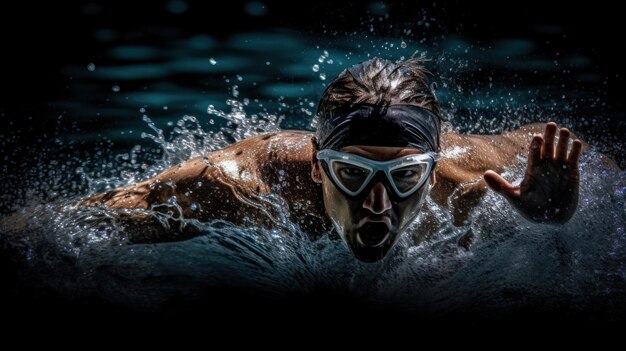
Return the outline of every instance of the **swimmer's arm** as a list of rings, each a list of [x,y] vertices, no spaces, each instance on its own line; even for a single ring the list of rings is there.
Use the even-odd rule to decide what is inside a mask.
[[[508,168],[523,166],[522,162],[529,151],[529,146],[534,136],[543,134],[547,123],[532,123],[521,127],[516,130],[497,135],[464,135],[453,133],[446,133],[442,135],[442,147],[445,157],[437,166],[437,183],[433,199],[438,203],[446,207],[450,204],[455,226],[461,225],[468,217],[473,208],[479,204],[482,197],[489,188],[484,177],[486,171],[491,171],[500,174]],[[582,152],[586,151],[590,145],[582,141]],[[612,163],[614,168],[619,169],[611,159],[606,157],[607,162]]]
[[[488,167],[482,170],[483,176],[475,188],[476,195],[483,193],[488,187],[505,197],[520,214],[531,221],[545,223],[562,224],[568,221],[575,213],[578,201],[579,187],[579,156],[590,148],[588,144],[579,139],[571,132],[565,128],[559,129],[554,121],[549,123],[535,123],[524,126],[517,130],[497,136],[490,136],[489,144],[499,146],[491,151],[495,162],[484,162]],[[504,169],[511,166],[515,167],[520,166],[526,168],[524,179],[519,185],[512,185],[499,175]],[[621,170],[615,161],[605,155],[598,153],[598,160],[607,168],[620,172]],[[568,140],[572,140],[570,148]]]
[[[185,210],[185,214],[196,219],[203,211],[196,212],[191,204],[202,205],[209,212],[213,209],[218,210],[232,201],[237,202],[237,190],[247,192],[254,188],[257,192],[267,193],[269,189],[258,176],[258,167],[264,163],[265,153],[261,151],[256,151],[266,149],[267,139],[276,133],[251,137],[222,149],[204,154],[177,165],[148,180],[95,195],[81,201],[77,204],[89,206],[100,205],[115,209],[122,208],[136,208],[147,209],[153,206],[175,200]],[[241,171],[245,171],[246,177],[241,177]]]
[[[78,201],[76,204],[80,206],[102,206],[113,209],[148,209],[157,204],[165,203],[170,198],[178,195],[176,183],[190,176],[194,168],[186,164],[182,164],[171,168],[153,178],[147,180],[139,183],[135,183],[127,186],[100,193]],[[178,175],[177,170],[180,172]]]
[[[187,188],[189,183],[202,184],[207,187],[211,187],[211,179],[203,176],[203,172],[206,167],[199,166],[208,155],[204,155],[171,168],[153,178],[142,182],[100,193],[76,202],[76,206],[100,206],[111,210],[115,217],[123,227],[131,242],[138,243],[145,243],[184,240],[201,234],[195,228],[179,218],[195,218],[192,204],[196,199],[191,196],[186,196],[179,190]],[[190,194],[194,192],[186,192]]]
[[[135,220],[141,225],[163,227],[163,219],[158,220],[151,216],[151,212],[170,214],[175,218],[193,219],[203,222],[219,219],[239,225],[250,225],[272,228],[276,225],[267,214],[267,209],[259,205],[259,195],[269,193],[269,188],[258,174],[258,168],[263,162],[263,143],[268,137],[262,135],[232,145],[224,149],[205,154],[173,167],[153,178],[140,183],[102,193],[77,202],[80,206],[102,206],[117,210],[121,219],[129,226],[135,226]],[[200,234],[193,231],[186,225],[190,221],[180,221],[183,225],[184,232],[177,231],[177,222],[165,226],[167,230],[144,230],[138,228],[140,233],[153,232],[146,237],[137,236],[138,240],[132,241],[149,242],[184,239]],[[242,178],[235,169],[244,172]]]

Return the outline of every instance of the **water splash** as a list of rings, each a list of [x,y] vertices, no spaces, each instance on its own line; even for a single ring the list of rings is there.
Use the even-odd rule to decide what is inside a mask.
[[[215,286],[241,286],[279,296],[312,291],[321,286],[372,301],[398,301],[413,309],[437,314],[457,307],[485,303],[506,307],[534,299],[567,299],[583,305],[595,297],[610,299],[626,289],[625,176],[606,169],[594,147],[581,159],[581,199],[577,215],[564,226],[554,227],[529,223],[514,212],[503,199],[489,191],[462,226],[453,227],[451,214],[428,198],[425,208],[387,259],[371,265],[356,261],[341,242],[330,233],[320,233],[320,239],[310,239],[289,222],[284,202],[277,195],[251,199],[270,208],[272,218],[291,235],[259,228],[234,226],[221,220],[203,223],[183,218],[175,197],[163,205],[172,207],[178,216],[140,210],[161,217],[163,224],[174,218],[179,223],[196,226],[204,234],[191,240],[153,245],[129,245],[116,211],[100,208],[77,208],[65,200],[22,208],[2,221],[0,228],[4,244],[20,263],[20,282],[25,288],[45,288],[66,296],[96,296],[131,308],[150,309],[180,295],[191,301],[202,298],[202,290]],[[492,65],[511,64],[518,68],[530,46],[522,42],[500,42],[480,47],[454,37],[438,40],[418,37],[413,30],[404,29],[405,39],[368,37],[363,43],[338,42],[332,51],[307,47],[308,59],[298,66],[288,66],[287,54],[265,57],[255,64],[263,69],[286,69],[298,79],[309,79],[308,85],[288,85],[289,90],[296,91],[296,102],[284,99],[284,89],[262,90],[273,93],[255,100],[244,98],[244,83],[257,81],[270,88],[279,88],[280,84],[241,70],[248,62],[228,51],[215,53],[219,61],[197,50],[194,62],[162,61],[142,71],[133,66],[133,72],[143,72],[158,80],[171,71],[215,72],[238,83],[227,88],[228,98],[211,98],[211,106],[203,95],[193,95],[192,100],[201,100],[208,115],[186,115],[179,119],[168,116],[169,131],[150,110],[183,105],[174,94],[156,100],[151,109],[125,96],[138,96],[124,80],[124,92],[106,80],[105,91],[121,98],[115,102],[141,112],[141,139],[158,151],[148,158],[149,147],[142,143],[108,160],[103,155],[112,152],[108,143],[90,158],[76,160],[77,167],[46,159],[34,179],[53,179],[53,185],[40,184],[37,188],[62,198],[75,185],[83,195],[135,183],[152,177],[171,166],[260,133],[279,131],[288,113],[297,113],[304,125],[315,129],[314,103],[306,95],[346,67],[371,55],[410,55],[416,50],[433,58],[441,89],[437,91],[445,119],[455,123],[443,125],[450,130],[480,133],[496,133],[559,114],[570,125],[587,126],[595,122],[576,113],[576,105],[602,104],[597,96],[568,100],[569,93],[540,90],[517,78],[498,79],[498,75],[489,73],[479,60],[493,56]],[[257,35],[267,43],[288,42],[290,50],[301,45],[296,36]],[[232,38],[229,45],[237,50],[262,50],[262,45],[249,45],[250,36]],[[410,239],[430,222],[434,231],[427,241],[415,245]],[[551,74],[552,65],[538,59],[529,63],[536,71]],[[514,183],[520,182],[524,169],[508,169],[502,174]],[[442,151],[446,157],[463,157],[464,149],[454,148]],[[77,174],[79,185],[57,182],[69,174]],[[116,69],[99,65],[97,70],[84,73],[108,75]],[[468,249],[458,244],[469,232],[475,239]],[[432,26],[433,21],[426,17],[420,19],[419,29]],[[129,78],[120,67],[114,79]],[[258,108],[275,102],[277,109]]]
[[[626,186],[626,174],[613,172],[601,166],[597,151],[592,149],[581,159],[581,202],[577,215],[565,225],[556,227],[529,223],[512,210],[505,200],[491,192],[487,193],[465,223],[458,227],[452,225],[451,214],[429,199],[423,211],[388,258],[375,264],[364,264],[355,260],[340,240],[332,239],[327,232],[315,241],[309,238],[288,221],[286,208],[279,198],[261,200],[274,205],[272,212],[278,214],[292,236],[273,230],[239,227],[220,220],[204,223],[179,217],[175,219],[197,227],[204,235],[187,241],[155,245],[128,245],[123,227],[117,220],[116,211],[100,208],[83,208],[62,202],[23,209],[2,223],[2,233],[13,251],[25,265],[23,280],[40,284],[61,294],[96,294],[110,301],[136,309],[154,308],[182,290],[190,303],[202,297],[201,290],[210,286],[233,285],[242,286],[274,296],[287,296],[292,293],[310,291],[322,286],[367,300],[400,302],[408,308],[435,314],[484,300],[501,307],[520,302],[505,298],[506,294],[523,295],[527,300],[558,296],[585,302],[589,297],[608,296],[626,287],[624,224],[626,220],[623,190]],[[261,124],[246,115],[234,100],[229,113],[211,109],[213,115],[236,122],[219,132],[203,132],[194,117],[186,116],[179,120],[170,140],[145,117],[155,134],[147,136],[163,147],[163,162],[179,161],[193,154],[216,149],[226,143],[226,137],[240,140],[259,128],[276,129],[276,116]],[[416,245],[410,238],[421,230],[428,217],[435,229],[429,240]],[[523,168],[507,169],[503,176],[518,183],[523,177]],[[475,238],[470,249],[463,248],[457,242],[470,231]],[[197,283],[181,283],[180,276]],[[153,174],[157,169],[147,169],[145,174]],[[160,278],[156,283],[151,279],[156,273]],[[125,180],[131,182],[142,173]],[[175,198],[168,205],[177,206]],[[120,184],[109,179],[100,181]],[[110,285],[103,289],[104,280]]]

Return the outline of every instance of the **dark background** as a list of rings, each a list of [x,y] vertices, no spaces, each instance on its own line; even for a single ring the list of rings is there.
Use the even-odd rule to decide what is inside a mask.
[[[389,15],[385,23],[397,24],[388,28],[380,27],[372,34],[401,38],[406,24],[419,20],[424,14],[437,20],[426,35],[432,38],[457,35],[478,46],[505,38],[519,38],[530,39],[537,43],[536,54],[549,59],[579,55],[592,61],[585,70],[600,78],[596,83],[572,83],[567,86],[568,94],[577,89],[591,98],[599,95],[602,105],[586,106],[584,102],[576,104],[574,108],[580,110],[579,115],[601,116],[592,128],[577,126],[578,136],[599,144],[600,150],[613,156],[623,168],[626,163],[620,148],[610,145],[616,140],[621,140],[626,131],[623,96],[625,89],[623,55],[618,54],[623,41],[620,34],[621,12],[606,3],[596,2],[591,6],[585,3],[536,1],[467,3],[463,1],[437,2],[418,1],[392,2],[341,2],[337,1],[279,2],[223,1],[218,4],[204,1],[132,1],[106,1],[66,2],[59,4],[28,1],[3,3],[0,7],[0,44],[2,48],[2,93],[0,97],[0,116],[5,123],[1,151],[8,154],[15,148],[23,149],[24,160],[12,156],[10,165],[3,167],[3,173],[25,172],[19,164],[32,162],[41,145],[50,144],[56,120],[61,110],[53,102],[76,100],[76,88],[66,67],[84,67],[90,62],[107,63],[103,43],[94,38],[94,32],[101,28],[112,28],[120,33],[181,30],[187,33],[207,34],[219,40],[235,33],[261,31],[270,28],[285,28],[308,35],[347,37],[364,33],[371,18]],[[557,85],[550,76],[531,76],[526,72],[510,72],[511,77],[504,77],[506,72],[495,72],[504,80],[510,79],[512,84],[543,86],[541,80]],[[264,5],[263,16],[249,15],[250,4]],[[185,4],[183,13],[172,13],[172,5]],[[132,141],[127,145],[116,145],[122,150],[128,150],[137,141]],[[513,78],[516,73],[522,74],[522,78]]]
[[[87,159],[102,140],[92,137],[96,131],[106,133],[125,124],[137,129],[142,123],[136,108],[124,111],[117,121],[94,116],[111,97],[111,86],[100,83],[99,95],[87,100],[74,69],[85,70],[88,63],[97,61],[97,66],[116,65],[106,53],[112,43],[94,38],[95,31],[106,27],[121,34],[114,44],[127,45],[146,41],[157,47],[169,32],[179,31],[188,36],[206,34],[219,41],[235,34],[284,28],[311,37],[328,38],[328,48],[332,48],[332,38],[355,38],[355,42],[368,42],[364,39],[370,21],[389,16],[371,35],[399,39],[405,37],[403,30],[425,16],[436,19],[426,33],[414,31],[415,36],[429,38],[460,37],[477,47],[485,47],[502,39],[523,39],[536,44],[533,55],[550,61],[568,57],[590,59],[584,70],[561,74],[561,67],[552,67],[546,74],[532,75],[532,68],[503,64],[490,72],[500,84],[499,93],[505,94],[509,87],[523,91],[525,86],[544,101],[539,110],[546,112],[543,116],[533,116],[531,102],[518,101],[531,108],[525,122],[554,120],[558,123],[565,123],[582,139],[598,146],[599,150],[612,156],[623,169],[626,165],[622,143],[626,130],[623,96],[625,89],[621,31],[621,12],[607,3],[582,4],[539,1],[469,3],[462,1],[437,2],[419,1],[395,2],[341,2],[337,1],[285,2],[226,1],[222,2],[163,0],[159,1],[72,1],[59,4],[25,1],[0,4],[0,44],[2,48],[2,93],[0,97],[0,116],[4,124],[0,134],[0,191],[5,201],[0,201],[0,213],[10,212],[23,205],[19,202],[30,185],[23,185],[23,173],[34,179],[37,168],[53,159],[63,160],[74,157],[74,164]],[[458,76],[466,89],[464,109],[454,112],[465,126],[474,125],[476,116],[483,113],[469,105],[468,91],[482,88],[492,77],[483,70],[484,75],[474,72]],[[212,77],[220,83],[207,89],[196,82],[197,76],[189,75],[175,79],[193,90],[224,90],[222,77]],[[142,140],[138,137],[115,140],[105,154],[125,153]],[[40,191],[43,201],[55,200],[55,196],[77,196],[86,192],[85,186],[77,186],[64,194]],[[96,101],[90,109],[68,111],[58,103]],[[58,134],[68,139],[83,136],[70,150],[54,144]],[[178,106],[178,110],[169,109],[174,116],[197,113],[184,106]],[[564,95],[579,97],[566,107],[561,99],[561,85]],[[251,15],[250,6],[263,6],[262,16]],[[488,118],[503,119],[501,107],[492,111]],[[290,77],[275,71],[272,79],[289,81]],[[580,74],[593,75],[594,81],[580,81]],[[551,100],[561,105],[555,110],[546,109]],[[448,110],[451,99],[443,99],[441,107]],[[592,126],[582,122],[583,117],[593,120]],[[316,101],[321,93],[321,87],[311,100]],[[461,132],[480,132],[475,130],[461,128]],[[171,11],[182,4],[184,11]],[[437,65],[431,65],[431,69],[437,74]],[[247,95],[264,100],[265,96]],[[265,59],[256,57],[261,66]]]
[[[100,10],[97,16],[84,15],[91,8],[82,2],[63,2],[45,3],[23,1],[0,4],[0,36],[2,71],[2,91],[0,105],[4,136],[11,135],[10,140],[0,140],[4,148],[26,148],[47,133],[57,115],[49,101],[67,98],[67,85],[72,79],[62,72],[64,67],[75,65],[81,66],[102,54],[99,42],[93,39],[93,30],[104,25],[124,31],[141,28],[180,27],[190,32],[207,33],[219,38],[237,32],[251,31],[274,27],[290,28],[304,33],[323,34],[330,30],[342,35],[363,28],[363,21],[372,15],[367,3],[328,1],[265,3],[268,12],[262,17],[247,16],[244,9],[248,2],[224,1],[217,4],[213,1],[195,2],[187,1],[187,12],[175,15],[167,10],[169,1],[136,2],[132,1],[94,2]],[[577,52],[592,59],[592,66],[606,81],[604,98],[612,117],[599,128],[621,138],[624,134],[623,113],[624,72],[623,56],[618,53],[623,45],[623,13],[607,4],[582,2],[578,4],[527,1],[472,4],[463,2],[412,2],[387,4],[392,20],[398,23],[413,21],[421,9],[426,9],[428,14],[444,22],[443,27],[432,29],[443,34],[460,34],[477,42],[483,42],[505,37],[529,37],[542,35],[531,29],[535,24],[562,27],[566,32],[558,41],[552,40],[549,50],[556,48],[565,53]],[[215,299],[230,307],[239,306],[237,313],[254,313],[258,316],[270,315],[277,309],[290,317],[307,315],[319,318],[333,311],[340,311],[352,320],[407,315],[399,310],[374,309],[330,292],[313,293],[307,296],[297,296],[292,300],[268,301],[242,291],[215,292]],[[97,314],[112,316],[127,312],[117,310],[101,301],[75,301],[53,297],[31,305],[29,310],[49,311],[54,314],[68,312],[83,318]],[[586,316],[566,306],[541,315],[545,324],[568,317],[570,323],[586,320]],[[213,301],[200,309],[235,323],[238,316],[213,309],[219,305]],[[529,306],[527,310],[516,311],[512,316],[528,317],[535,312],[535,306]],[[472,311],[460,311],[453,316],[467,321],[475,317]],[[494,311],[496,317],[505,319],[506,311]],[[143,322],[155,316],[132,316]],[[394,35],[397,29],[390,27],[388,35]],[[262,323],[261,318],[256,318],[254,323]],[[611,127],[617,120],[623,123]],[[13,168],[3,168],[5,173]]]
[[[265,3],[268,12],[262,17],[247,16],[244,9],[247,2],[235,1],[224,1],[216,5],[212,2],[186,2],[188,7],[185,13],[175,15],[167,10],[168,1],[135,2],[129,1],[42,3],[32,1],[4,2],[0,7],[0,42],[2,46],[2,70],[3,92],[0,98],[0,109],[17,120],[31,114],[38,119],[46,119],[46,103],[53,98],[62,98],[68,77],[61,73],[63,67],[74,64],[81,64],[101,54],[99,42],[92,38],[93,30],[103,25],[123,30],[150,27],[178,27],[219,37],[234,33],[272,27],[286,27],[309,33],[322,33],[327,30],[336,31],[340,34],[363,28],[362,21],[372,16],[367,3],[328,1]],[[534,1],[475,3],[461,1],[441,2],[386,2],[393,21],[400,23],[414,21],[421,8],[425,9],[429,15],[445,22],[445,34],[461,34],[478,42],[505,37],[526,37],[541,36],[530,27],[535,24],[560,26],[565,29],[565,37],[550,44],[566,52],[576,52],[592,58],[598,73],[609,78],[607,83],[608,101],[621,111],[623,104],[624,79],[623,56],[618,53],[622,44],[620,24],[623,19],[621,12],[609,5],[596,2],[591,6],[587,3]],[[97,16],[86,16],[86,4],[96,4],[100,10]]]

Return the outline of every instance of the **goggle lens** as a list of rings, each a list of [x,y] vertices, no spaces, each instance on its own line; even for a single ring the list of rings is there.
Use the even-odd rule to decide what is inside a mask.
[[[357,196],[364,190],[378,172],[382,172],[394,189],[389,189],[400,197],[407,197],[420,187],[427,179],[434,164],[437,155],[432,153],[406,157],[395,160],[385,161],[375,161],[356,155],[331,150],[318,151],[318,157],[329,166],[328,170],[336,185],[351,196]]]

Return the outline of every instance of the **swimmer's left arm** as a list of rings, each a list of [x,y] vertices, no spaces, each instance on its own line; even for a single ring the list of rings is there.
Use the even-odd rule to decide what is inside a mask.
[[[568,221],[576,211],[579,195],[579,159],[583,143],[577,139],[573,141],[571,150],[568,156],[568,142],[570,138],[570,132],[564,128],[560,129],[558,143],[555,150],[554,143],[558,127],[553,121],[545,125],[545,131],[543,136],[534,136],[530,144],[527,169],[523,180],[519,185],[514,186],[492,170],[487,170],[483,175],[486,182],[490,188],[506,198],[525,218],[537,222],[556,224],[562,224]]]

